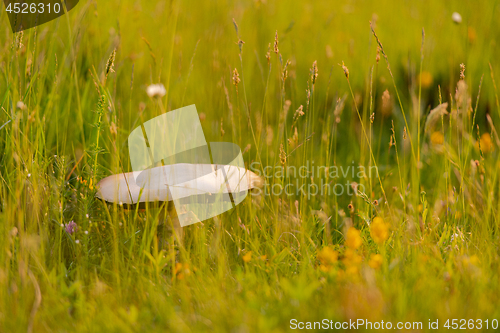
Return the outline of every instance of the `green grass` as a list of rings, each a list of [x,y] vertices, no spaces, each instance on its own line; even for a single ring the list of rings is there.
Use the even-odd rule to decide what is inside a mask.
[[[60,332],[225,331],[244,332],[289,330],[292,317],[300,321],[367,319],[373,321],[421,321],[426,329],[428,320],[467,319],[500,320],[499,199],[500,110],[497,87],[500,81],[498,2],[440,1],[428,4],[385,1],[344,3],[271,1],[228,2],[178,1],[115,1],[83,1],[67,15],[24,33],[12,34],[2,5],[0,36],[0,332]],[[357,182],[366,190],[355,195],[251,195],[233,211],[185,228],[182,243],[175,239],[168,227],[157,225],[165,219],[160,209],[124,209],[118,205],[107,205],[95,199],[95,184],[107,175],[130,171],[127,137],[140,122],[192,103],[205,116],[202,122],[207,141],[231,141],[241,146],[246,166],[262,173],[264,167],[320,166],[337,167],[377,166],[380,173],[365,177],[326,173],[298,177],[279,175],[265,179],[269,186]],[[450,115],[438,116],[430,131],[424,131],[430,110],[445,102]],[[163,83],[168,94],[159,101],[148,97],[145,89],[152,83]],[[377,234],[370,226],[377,215],[388,229],[388,238],[375,243]],[[360,230],[361,246],[353,245],[358,238],[345,240],[349,226]],[[377,45],[369,20],[383,46],[392,74],[382,52],[377,62]],[[80,229],[70,236],[62,226],[73,220]],[[450,17],[454,11],[461,13],[464,22],[455,25]],[[314,60],[319,71],[314,83],[311,74]],[[459,83],[461,62],[466,66],[464,81]],[[279,38],[279,54],[274,53],[275,31]],[[240,83],[233,85],[233,69],[239,72]],[[374,264],[374,254],[381,254],[381,266]],[[305,115],[293,117],[302,104]],[[341,65],[343,61],[350,74],[347,78]],[[116,48],[113,66],[108,61]],[[265,58],[270,42],[270,59]]]

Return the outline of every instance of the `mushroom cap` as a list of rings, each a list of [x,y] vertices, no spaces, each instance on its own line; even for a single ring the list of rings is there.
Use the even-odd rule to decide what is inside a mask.
[[[111,175],[101,180],[97,185],[97,197],[110,203],[125,204],[131,205],[141,203],[173,201],[196,196],[203,196],[215,194],[242,193],[254,188],[262,187],[263,183],[262,178],[253,172],[241,167],[230,165],[206,164],[194,164],[180,163],[169,165],[161,166],[145,170]]]

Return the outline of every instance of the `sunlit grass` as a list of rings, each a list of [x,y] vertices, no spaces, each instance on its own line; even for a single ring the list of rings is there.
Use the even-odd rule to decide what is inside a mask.
[[[384,0],[372,5],[258,1],[246,3],[82,1],[75,10],[58,20],[15,35],[10,32],[5,13],[0,14],[0,205],[0,332],[29,331],[287,331],[292,317],[300,321],[364,319],[391,321],[419,321],[456,319],[499,319],[499,201],[500,141],[496,127],[500,122],[500,109],[495,81],[499,81],[497,8],[492,1],[480,5],[457,3],[414,4],[410,9]],[[127,138],[131,130],[159,114],[195,103],[208,141],[229,141],[240,145],[247,167],[264,176],[268,189],[291,185],[306,192],[251,195],[237,208],[207,221],[185,227],[182,241],[174,235],[164,207],[122,207],[95,199],[96,183],[105,176],[130,171]],[[146,87],[161,82],[167,91],[162,99],[148,97]],[[320,172],[293,175],[278,171],[315,165]],[[455,10],[463,15],[463,23],[455,25],[450,16]],[[334,184],[342,184],[344,192],[336,196]],[[321,193],[320,188],[328,184],[333,191]]]

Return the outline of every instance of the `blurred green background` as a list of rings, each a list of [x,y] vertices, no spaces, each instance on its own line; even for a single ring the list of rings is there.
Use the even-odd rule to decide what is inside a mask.
[[[499,319],[499,219],[498,182],[500,141],[493,124],[500,124],[498,94],[493,79],[500,80],[498,1],[154,1],[80,1],[77,7],[61,18],[22,33],[12,34],[3,5],[0,21],[0,332],[53,332],[228,331],[233,332],[288,331],[292,317],[303,321],[365,319],[392,321],[419,321],[457,319]],[[240,145],[247,166],[256,161],[263,166],[340,165],[378,165],[381,178],[345,177],[366,187],[358,196],[308,195],[250,197],[228,214],[184,228],[184,239],[175,239],[163,209],[129,209],[95,200],[96,183],[105,176],[130,170],[127,141],[130,131],[156,115],[195,103],[208,141],[230,141]],[[443,101],[448,112],[430,133],[423,130],[431,111]],[[162,83],[167,94],[159,99],[147,96],[148,85]],[[390,62],[392,76],[370,29],[370,20]],[[269,184],[284,184],[294,179],[276,177],[265,180]],[[383,220],[378,231],[373,228],[375,216]],[[461,63],[466,67],[464,81],[459,81]],[[67,228],[71,220],[79,227],[75,233]],[[461,14],[461,23],[451,19],[454,12]],[[307,184],[319,182],[312,178],[300,180]],[[349,71],[349,80],[344,76],[343,62]],[[295,114],[302,104],[304,116]],[[318,77],[312,77],[316,60]],[[276,33],[279,53],[274,52]]]

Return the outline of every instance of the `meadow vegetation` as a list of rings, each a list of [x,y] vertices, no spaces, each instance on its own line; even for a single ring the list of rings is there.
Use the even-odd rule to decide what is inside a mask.
[[[187,331],[282,332],[290,330],[290,320],[306,321],[364,319],[375,321],[419,321],[457,319],[500,319],[500,202],[499,198],[500,154],[500,107],[499,102],[500,58],[500,9],[496,1],[373,2],[239,1],[81,1],[76,8],[56,21],[13,35],[3,8],[0,17],[0,332],[183,332]],[[304,186],[341,183],[351,188],[349,194],[295,192],[265,195],[253,192],[238,207],[213,219],[185,227],[182,241],[164,223],[164,210],[149,207],[128,209],[95,199],[96,183],[105,176],[130,171],[127,137],[142,122],[168,111],[192,104],[196,105],[208,141],[230,141],[240,145],[247,167],[264,176],[264,167],[271,166],[273,173],[265,179],[267,187]],[[321,171],[301,178],[273,170],[314,164]],[[359,169],[378,171],[332,175],[332,167]],[[148,86],[161,83],[166,90],[148,94]],[[461,13],[462,22],[453,22],[452,12]]]

